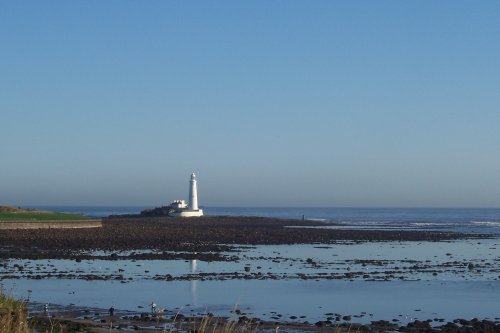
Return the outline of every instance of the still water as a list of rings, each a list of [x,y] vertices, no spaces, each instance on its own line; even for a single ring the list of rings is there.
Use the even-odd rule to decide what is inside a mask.
[[[348,243],[321,245],[242,246],[237,254],[239,260],[232,262],[212,262],[176,260],[85,260],[78,262],[71,260],[6,260],[0,272],[3,288],[21,298],[29,295],[34,302],[106,308],[112,305],[119,309],[139,312],[147,310],[147,305],[154,301],[161,307],[188,314],[209,312],[226,316],[235,305],[248,315],[267,319],[309,321],[325,320],[328,312],[354,316],[351,321],[364,322],[381,319],[407,322],[416,319],[496,318],[500,307],[500,238],[443,242],[383,242],[352,244]],[[110,280],[86,280],[87,273],[98,277],[109,276]]]

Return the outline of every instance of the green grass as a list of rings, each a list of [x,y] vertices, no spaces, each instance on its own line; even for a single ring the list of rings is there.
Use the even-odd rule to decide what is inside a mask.
[[[80,214],[72,214],[53,212],[11,212],[0,212],[0,221],[41,221],[56,220],[60,221],[69,220],[85,220],[89,218],[85,216]]]
[[[28,333],[29,331],[27,321],[27,311],[25,305],[20,301],[8,296],[4,294],[0,288],[0,332],[5,333]]]

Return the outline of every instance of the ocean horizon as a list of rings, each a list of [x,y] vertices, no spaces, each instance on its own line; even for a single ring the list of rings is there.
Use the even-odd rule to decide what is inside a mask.
[[[322,221],[338,228],[388,229],[415,230],[437,230],[461,232],[488,233],[500,233],[500,208],[399,208],[341,207],[242,207],[230,206],[220,207],[202,206],[206,216],[247,216],[292,219],[302,219]],[[112,215],[137,214],[150,206],[65,206],[34,205],[30,208],[50,210],[68,213],[78,213],[93,217],[104,217]]]

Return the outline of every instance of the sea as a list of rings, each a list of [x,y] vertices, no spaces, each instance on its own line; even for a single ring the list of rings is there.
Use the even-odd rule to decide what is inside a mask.
[[[390,208],[335,208],[203,207],[205,215],[255,216],[324,221],[327,228],[385,230],[429,230],[463,232],[485,235],[489,237],[437,242],[413,242],[409,241],[315,244],[241,246],[237,252],[226,253],[238,257],[237,261],[209,262],[194,260],[60,260],[30,260],[10,259],[0,262],[0,287],[20,298],[30,298],[32,312],[41,311],[41,304],[47,304],[51,307],[86,307],[106,309],[113,305],[117,310],[140,313],[148,311],[148,306],[152,301],[174,313],[195,314],[212,313],[226,317],[236,305],[246,316],[279,321],[307,321],[311,323],[341,315],[342,321],[367,323],[374,320],[388,320],[403,324],[415,320],[432,320],[435,326],[457,318],[500,320],[500,209]],[[128,207],[45,206],[36,208],[101,217],[120,214],[135,214],[148,207]],[[86,280],[84,274],[122,276],[122,280]],[[37,271],[45,278],[39,279],[28,278],[26,271]],[[172,281],[153,278],[167,274],[177,278]],[[246,279],[244,274],[259,274],[259,278]],[[226,278],[235,273],[239,274],[240,278]]]
[[[434,230],[475,233],[500,233],[500,208],[341,208],[281,207],[202,207],[205,215],[220,216],[252,216],[291,219],[304,219],[321,221],[331,224],[331,227],[344,228],[414,230]],[[35,206],[34,208],[73,213],[78,213],[93,217],[103,217],[111,215],[130,214],[137,214],[149,207],[137,206]]]

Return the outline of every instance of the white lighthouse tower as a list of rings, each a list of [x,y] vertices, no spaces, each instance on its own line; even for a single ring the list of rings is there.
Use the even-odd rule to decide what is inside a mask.
[[[189,198],[189,202],[188,209],[194,211],[198,211],[198,204],[197,189],[197,185],[196,176],[194,172],[193,174],[192,172],[190,181]]]
[[[197,182],[195,173],[192,173],[190,178],[189,197],[189,201],[187,207],[186,206],[184,200],[176,200],[170,207],[175,207],[175,211],[170,213],[171,216],[186,217],[196,217],[203,216],[203,210],[198,207]]]

